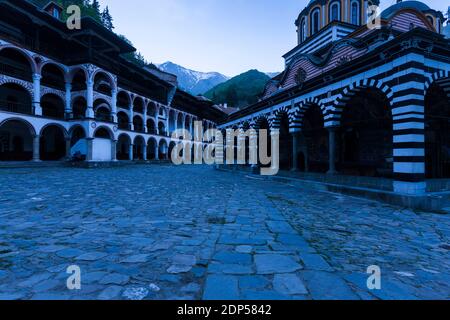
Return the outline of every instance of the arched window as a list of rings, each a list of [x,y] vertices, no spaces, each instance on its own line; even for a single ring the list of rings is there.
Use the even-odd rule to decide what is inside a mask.
[[[301,42],[304,42],[306,40],[307,32],[306,27],[306,23],[305,18],[303,18],[300,25],[300,33],[301,37],[300,35]]]
[[[431,25],[434,26],[434,21],[433,17],[429,16],[427,16],[427,18]]]
[[[355,25],[359,25],[360,24],[359,19],[359,4],[357,1],[353,1],[351,5],[351,23]]]
[[[314,10],[313,11],[311,14],[311,34],[314,34],[318,32],[320,28],[320,11],[318,8]]]
[[[340,2],[335,1],[337,2],[331,2],[329,9],[329,21],[331,22],[340,20]]]

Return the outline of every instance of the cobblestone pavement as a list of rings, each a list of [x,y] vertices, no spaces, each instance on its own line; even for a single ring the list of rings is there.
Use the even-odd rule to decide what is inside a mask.
[[[288,185],[214,170],[206,167],[130,166],[131,167],[91,170],[61,168],[0,170],[0,299],[409,299],[450,299],[450,216],[414,212],[379,203],[333,194],[299,190]],[[69,291],[66,286],[67,269],[71,264],[81,267],[82,290]],[[381,290],[368,290],[366,268],[377,264],[381,269]]]

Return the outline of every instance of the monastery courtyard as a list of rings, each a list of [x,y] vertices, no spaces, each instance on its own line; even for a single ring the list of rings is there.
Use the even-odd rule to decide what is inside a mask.
[[[0,169],[0,299],[278,299],[450,299],[450,216],[417,212],[367,200],[329,193],[303,190],[278,182],[268,181],[235,173],[217,171],[210,167],[196,166],[135,166],[91,170],[62,168]],[[81,269],[81,290],[67,290],[67,267],[77,264]],[[374,264],[381,268],[381,290],[369,290],[367,286],[367,268]]]

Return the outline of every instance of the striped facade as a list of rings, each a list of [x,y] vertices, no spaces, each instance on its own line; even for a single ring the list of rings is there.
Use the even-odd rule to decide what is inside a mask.
[[[289,117],[289,131],[293,134],[302,133],[305,114],[311,106],[319,106],[323,120],[323,125],[331,134],[334,128],[340,128],[342,116],[352,98],[366,90],[374,90],[384,97],[389,105],[392,123],[393,187],[394,192],[409,194],[421,194],[426,192],[425,100],[429,88],[433,85],[437,85],[450,97],[450,50],[449,41],[435,31],[420,11],[409,8],[399,10],[386,21],[382,20],[382,27],[377,30],[369,30],[364,26],[354,32],[354,36],[361,39],[370,38],[377,33],[386,38],[382,42],[361,46],[351,38],[330,44],[331,50],[323,56],[323,63],[301,54],[295,61],[291,61],[286,70],[279,78],[279,92],[267,92],[257,104],[229,117],[224,127],[238,126],[244,122],[255,123],[262,117],[270,120],[271,129],[280,129],[281,117],[286,113]],[[294,82],[295,75],[301,67],[308,75],[306,81],[300,84]],[[348,56],[350,51],[352,56],[349,60],[339,63],[339,57]],[[389,26],[393,20],[398,32],[394,32]]]

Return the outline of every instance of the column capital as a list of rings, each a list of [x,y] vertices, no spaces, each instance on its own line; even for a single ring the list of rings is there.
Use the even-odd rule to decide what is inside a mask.
[[[33,73],[32,77],[33,81],[41,80],[42,77],[41,74],[37,73]]]

